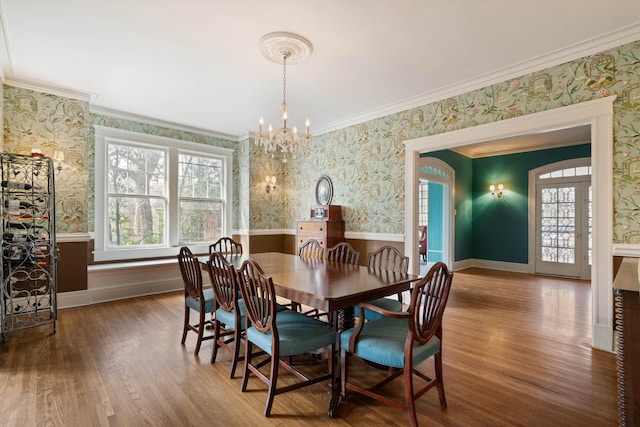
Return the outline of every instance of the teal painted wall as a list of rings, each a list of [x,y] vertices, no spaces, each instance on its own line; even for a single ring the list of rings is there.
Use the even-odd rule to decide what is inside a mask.
[[[427,261],[434,262],[442,261],[442,246],[443,232],[442,227],[444,212],[444,187],[441,183],[429,182],[428,187],[429,201],[428,212],[427,245]]]
[[[544,165],[573,158],[590,157],[590,144],[581,145],[477,159],[473,160],[473,208],[472,219],[473,225],[472,250],[473,258],[479,259],[528,264],[528,227],[529,171]],[[506,187],[502,198],[492,197],[489,191],[489,185],[501,183]]]
[[[434,157],[442,160],[455,170],[455,262],[471,258],[487,260],[526,264],[528,260],[528,171],[547,164],[574,158],[590,157],[590,143],[574,146],[476,159],[471,159],[448,150],[423,154],[422,157]],[[490,196],[489,185],[501,183],[505,186],[504,196],[500,199]],[[435,232],[430,227],[429,234]]]

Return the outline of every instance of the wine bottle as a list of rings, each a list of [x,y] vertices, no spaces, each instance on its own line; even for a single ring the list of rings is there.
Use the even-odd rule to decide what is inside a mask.
[[[24,229],[37,228],[44,228],[43,226],[39,225],[32,224],[30,221],[29,223],[25,222],[20,223],[14,222],[8,222],[6,226],[8,228]]]
[[[30,190],[34,187],[33,186],[27,183],[18,182],[14,181],[2,181],[1,186],[7,188],[23,190]]]
[[[27,209],[33,207],[34,205],[28,202],[20,200],[19,203],[19,208],[23,209]],[[10,200],[5,200],[5,207],[8,208],[12,207],[14,206],[10,206]]]

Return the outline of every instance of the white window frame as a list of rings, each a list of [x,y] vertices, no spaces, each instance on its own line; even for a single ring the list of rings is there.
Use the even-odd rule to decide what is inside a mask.
[[[223,190],[224,208],[223,235],[229,236],[232,230],[232,209],[233,203],[232,178],[233,150],[225,148],[206,145],[165,137],[94,125],[95,131],[95,191],[94,214],[94,261],[111,261],[174,256],[179,253],[178,232],[178,163],[179,153],[186,153],[219,158],[223,163],[223,173],[224,181]],[[107,232],[108,228],[106,213],[107,200],[106,181],[107,149],[109,143],[144,146],[164,150],[167,154],[166,162],[167,174],[167,222],[165,226],[166,246],[157,247],[112,248],[108,244]],[[210,243],[189,244],[189,248],[195,253],[206,253]]]

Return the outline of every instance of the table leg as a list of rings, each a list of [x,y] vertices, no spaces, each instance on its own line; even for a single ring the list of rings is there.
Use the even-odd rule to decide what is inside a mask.
[[[339,310],[333,314],[332,319],[333,327],[335,327],[338,333],[340,333],[355,326],[355,314],[353,306]],[[328,411],[328,417],[333,418],[337,416],[337,408],[339,404],[341,395],[341,376],[339,358],[334,365],[334,371],[335,373],[332,385],[332,394]],[[340,341],[338,336],[337,345],[337,353],[340,354]],[[336,357],[336,355],[332,355],[331,357]]]

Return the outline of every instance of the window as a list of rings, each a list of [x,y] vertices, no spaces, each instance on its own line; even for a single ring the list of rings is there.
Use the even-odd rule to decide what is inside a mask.
[[[428,225],[428,181],[420,180],[419,189],[419,218],[418,225]]]
[[[187,245],[195,252],[207,252],[209,244],[221,237],[231,233],[231,167],[233,150],[99,126],[95,126],[96,130],[95,193],[95,248],[94,257],[96,261],[145,258],[176,255],[179,247]]]
[[[179,241],[181,245],[191,243],[211,243],[223,236],[224,201],[222,197],[224,180],[222,179],[223,163],[220,159],[202,157],[189,154],[179,154],[179,182],[178,187],[180,228],[179,229]]]

